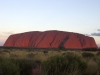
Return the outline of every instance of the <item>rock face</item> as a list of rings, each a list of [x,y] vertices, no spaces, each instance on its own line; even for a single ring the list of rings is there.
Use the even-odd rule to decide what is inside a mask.
[[[9,47],[7,46],[12,47],[26,47],[41,48],[62,48],[60,47],[65,48],[77,49],[90,48],[97,48],[97,46],[93,38],[91,37],[86,36],[81,34],[71,32],[55,31],[49,31],[41,32],[35,31],[33,32],[27,32],[18,34],[10,35],[8,39],[6,41],[4,45],[6,48],[6,46]]]

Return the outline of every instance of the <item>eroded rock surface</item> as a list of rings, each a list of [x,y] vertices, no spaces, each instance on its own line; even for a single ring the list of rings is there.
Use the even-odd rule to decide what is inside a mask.
[[[17,47],[26,47],[41,48],[62,48],[60,47],[65,48],[77,49],[88,48],[97,48],[97,46],[94,39],[91,37],[86,36],[81,34],[71,32],[57,31],[46,31],[44,32],[35,31],[31,32],[27,32],[18,34],[10,35],[8,39],[6,41],[4,45],[4,46]]]

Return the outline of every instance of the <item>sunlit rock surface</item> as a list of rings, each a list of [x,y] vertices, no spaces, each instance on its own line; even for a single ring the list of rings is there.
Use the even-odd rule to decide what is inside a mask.
[[[55,31],[50,31],[38,32],[40,31],[27,32],[18,34],[10,35],[8,39],[6,41],[4,45],[4,46],[17,47],[26,47],[41,48],[67,48],[76,49],[91,48],[97,48],[97,46],[94,39],[91,37],[86,36],[82,34],[70,32],[59,31],[53,30]]]

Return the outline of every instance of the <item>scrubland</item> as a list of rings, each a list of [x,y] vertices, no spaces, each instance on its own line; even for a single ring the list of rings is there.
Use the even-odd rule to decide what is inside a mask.
[[[51,49],[53,50],[49,49],[51,50],[45,49],[17,49],[11,48],[13,49],[9,48],[11,49],[3,48],[1,48],[0,51],[0,75],[100,75],[100,52],[98,51],[89,51],[73,50],[63,50],[58,49],[60,50]]]

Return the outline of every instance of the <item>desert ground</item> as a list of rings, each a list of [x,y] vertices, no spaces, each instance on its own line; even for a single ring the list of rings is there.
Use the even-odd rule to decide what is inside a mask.
[[[12,75],[12,74],[16,73],[16,75],[56,75],[54,74],[59,75],[63,75],[61,74],[65,75],[67,74],[68,75],[99,75],[100,69],[100,51],[87,51],[75,50],[71,50],[55,49],[36,49],[28,48],[30,49],[26,48],[0,48],[0,60],[2,65],[0,65],[5,70],[6,69],[8,73],[8,75]],[[1,75],[5,75],[6,75],[5,73],[3,74],[2,68],[0,70]],[[67,65],[65,66],[72,65],[72,67],[70,66],[68,68],[67,67],[63,67],[63,65]],[[14,70],[17,72],[12,72]],[[60,61],[58,60],[62,60],[62,61],[59,62]],[[58,62],[61,63],[59,65]],[[66,68],[67,68],[68,69],[64,69]],[[52,71],[53,68],[53,73]],[[10,65],[9,67],[8,65],[9,65]],[[7,65],[8,67],[7,69]],[[69,61],[69,64],[68,63]],[[83,65],[80,65],[81,64]],[[78,66],[75,66],[76,65]],[[57,68],[59,69],[56,69]],[[59,70],[60,69],[62,70]],[[56,71],[57,70],[59,71]],[[69,70],[71,71],[68,71]]]

